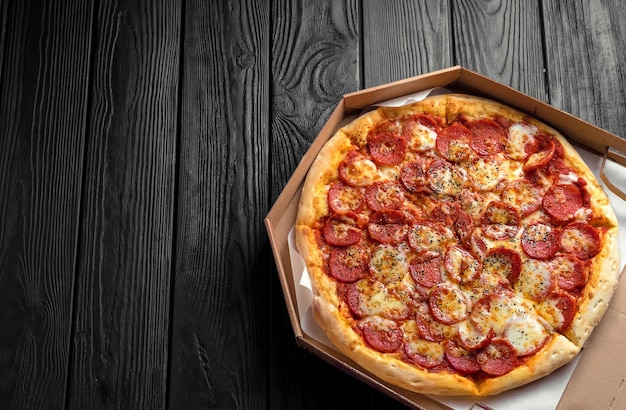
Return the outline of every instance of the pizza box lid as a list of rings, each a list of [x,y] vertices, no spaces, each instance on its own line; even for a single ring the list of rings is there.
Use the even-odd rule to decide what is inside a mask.
[[[483,97],[499,101],[531,115],[558,130],[576,145],[580,145],[622,166],[626,166],[626,140],[507,86],[460,66],[455,66],[395,82],[366,89],[345,95],[339,103],[301,161],[264,220],[270,242],[290,320],[298,345],[338,368],[410,407],[421,409],[449,409],[449,407],[424,395],[407,391],[381,381],[361,368],[347,357],[323,344],[303,332],[296,297],[296,286],[292,273],[289,247],[287,238],[295,222],[302,184],[311,164],[324,144],[337,130],[351,121],[365,108],[373,104],[431,88],[444,87],[450,90]],[[595,329],[579,358],[574,372],[558,405],[557,409],[582,408],[626,408],[626,331],[626,286],[621,279],[612,301],[601,322]],[[603,162],[600,176],[607,187],[624,201],[626,196],[619,188],[624,182],[616,185],[611,181],[615,174],[605,175]],[[626,214],[620,214],[612,198],[612,203],[620,221],[626,218]]]

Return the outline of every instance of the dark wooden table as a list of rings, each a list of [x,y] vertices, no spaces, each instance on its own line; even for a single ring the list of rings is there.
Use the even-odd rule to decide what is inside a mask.
[[[0,408],[96,409],[100,408],[395,409],[401,405],[350,377],[296,346],[262,220],[343,93],[459,64],[486,75],[620,135],[626,135],[626,3],[621,0],[452,1],[162,0],[117,1],[113,0],[0,0]]]

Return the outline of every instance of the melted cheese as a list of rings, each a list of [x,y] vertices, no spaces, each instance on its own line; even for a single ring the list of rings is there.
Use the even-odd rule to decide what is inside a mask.
[[[353,161],[349,164],[345,174],[347,178],[353,185],[360,186],[367,186],[380,179],[381,178],[377,166],[373,161],[366,158],[360,158]]]
[[[427,357],[436,362],[439,362],[443,360],[445,353],[445,348],[441,343],[428,341],[421,339],[413,339],[407,342],[408,348],[409,350],[422,356]]]
[[[416,126],[412,127],[412,133],[409,140],[408,145],[408,149],[420,152],[424,152],[433,149],[435,146],[437,137],[437,133],[433,130],[421,124],[417,124]]]
[[[498,156],[490,159],[480,158],[468,168],[469,173],[472,183],[477,190],[482,191],[490,191],[496,189],[499,183],[505,180],[511,180],[519,178],[523,176],[522,170],[518,162],[512,161],[507,159],[502,156]]]
[[[527,355],[535,351],[538,347],[542,345],[548,336],[548,332],[545,327],[540,324],[536,319],[528,315],[516,317],[518,318],[509,322],[505,329],[503,334],[504,338],[508,340],[516,350],[519,355]]]
[[[527,259],[522,265],[520,275],[516,284],[515,288],[528,298],[539,301],[545,298],[552,286],[552,281],[549,264],[545,262],[533,259]]]
[[[386,286],[380,282],[375,282],[371,283],[367,278],[357,283],[357,287],[360,292],[359,303],[360,312],[365,316],[387,316],[391,318],[400,314],[405,311],[407,307],[405,303],[402,299],[395,297],[391,294]]]
[[[375,249],[371,256],[369,266],[374,278],[381,282],[386,284],[401,281],[408,272],[408,264],[406,255],[404,251],[390,245],[381,245]]]
[[[453,166],[439,168],[429,173],[429,184],[434,193],[441,195],[456,196],[460,195],[468,180],[468,175],[464,168]]]
[[[447,227],[438,227],[441,229],[437,229],[428,225],[417,224],[411,227],[408,234],[410,243],[418,250],[432,251],[439,252],[443,252],[454,236],[453,232]]]
[[[514,160],[520,160],[526,157],[525,149],[526,145],[534,143],[534,136],[537,132],[537,128],[529,124],[517,123],[509,126],[506,150],[507,155]]]

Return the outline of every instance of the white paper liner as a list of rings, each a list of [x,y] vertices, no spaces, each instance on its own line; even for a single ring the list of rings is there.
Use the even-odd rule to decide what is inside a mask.
[[[492,396],[477,399],[471,396],[427,396],[455,410],[467,410],[478,404],[485,406],[494,410],[526,410],[531,408],[537,410],[552,410],[556,408],[579,360],[579,356],[566,365],[538,381]],[[308,336],[332,349],[336,350],[333,344],[315,321],[311,310],[312,294],[310,280],[303,258],[298,254],[295,238],[295,231],[292,227],[289,233],[288,240],[292,271],[296,288],[296,297],[302,330]],[[619,197],[611,192],[600,179],[600,171],[603,157],[581,148],[574,146],[579,154],[603,187],[608,196],[619,223],[618,244],[626,243],[626,206],[615,207],[623,202]],[[429,96],[443,94],[452,92],[444,88],[439,87],[389,100],[376,105],[396,107],[419,101]],[[626,187],[626,174],[623,167],[611,161],[606,161],[605,172],[612,183],[622,188]],[[621,264],[626,261],[626,246],[621,246],[619,250],[621,271],[625,267]]]

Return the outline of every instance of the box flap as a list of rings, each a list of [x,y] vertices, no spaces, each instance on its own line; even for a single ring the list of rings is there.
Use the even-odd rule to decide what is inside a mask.
[[[615,408],[626,408],[626,332],[622,329],[626,329],[626,283],[622,279],[610,305],[601,322],[594,330],[582,353],[576,371],[574,372],[559,404],[559,409],[566,409],[579,408],[583,409],[598,408],[606,409]],[[611,341],[610,346],[607,346],[607,340]]]
[[[423,90],[436,87],[444,87],[455,83],[458,79],[461,73],[461,67],[456,66],[398,81],[347,94],[344,96],[345,106],[350,109],[356,110],[360,110],[378,102],[385,101],[403,95],[409,94]]]

